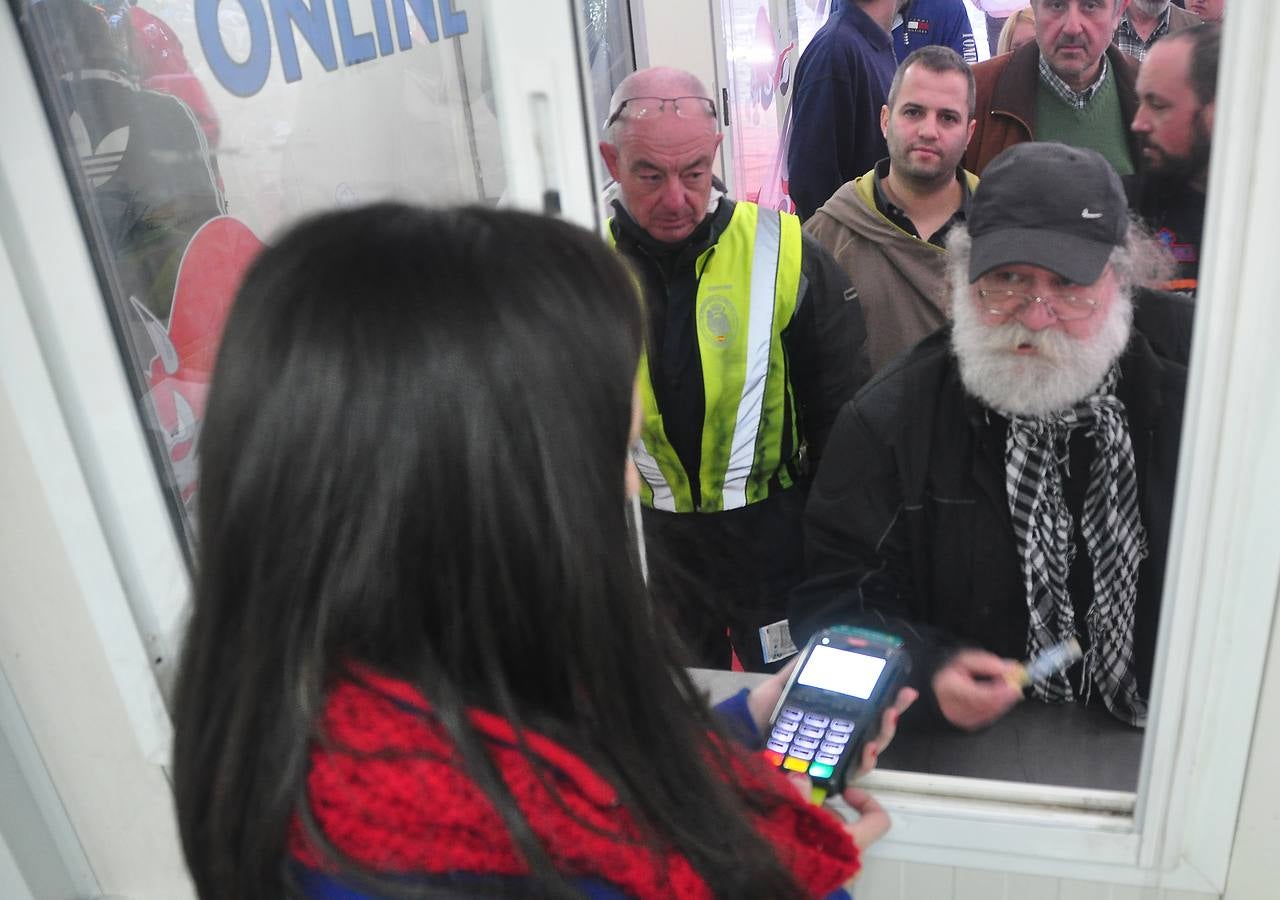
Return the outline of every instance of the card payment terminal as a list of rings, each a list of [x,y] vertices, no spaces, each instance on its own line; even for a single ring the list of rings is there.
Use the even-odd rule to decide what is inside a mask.
[[[875,737],[883,710],[891,705],[910,671],[910,661],[900,638],[867,629],[838,626],[822,630],[811,638],[785,687],[772,716],[765,753],[767,759],[784,770],[808,774],[817,789],[824,792],[843,789],[845,774],[851,765],[856,772],[866,742]]]

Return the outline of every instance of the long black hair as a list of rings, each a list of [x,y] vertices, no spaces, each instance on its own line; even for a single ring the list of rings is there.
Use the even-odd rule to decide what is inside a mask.
[[[677,849],[725,897],[777,897],[795,894],[795,885],[746,815],[777,800],[745,796],[716,770],[727,764],[707,735],[715,728],[687,676],[666,622],[651,610],[629,548],[622,487],[633,388],[642,335],[642,312],[631,279],[599,239],[571,225],[527,214],[472,208],[439,212],[382,204],[318,217],[295,227],[252,265],[226,324],[202,430],[195,601],[177,687],[173,775],[184,850],[201,897],[231,900],[298,896],[286,858],[286,834],[295,813],[309,823],[304,778],[326,690],[355,661],[416,684],[498,809],[542,894],[573,895],[522,816],[464,716],[467,706],[489,709],[522,727],[548,732],[596,765],[647,830],[652,847]],[[362,871],[330,846],[334,864],[389,896],[418,895],[400,879]]]

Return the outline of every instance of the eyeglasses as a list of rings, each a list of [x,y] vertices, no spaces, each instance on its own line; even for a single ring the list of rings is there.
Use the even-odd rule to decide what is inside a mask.
[[[716,106],[710,98],[694,96],[684,96],[672,98],[652,97],[637,97],[624,100],[605,122],[606,129],[624,116],[629,119],[647,118],[663,114],[669,103],[676,115],[683,118],[716,117]]]
[[[986,312],[1004,317],[1013,317],[1021,314],[1032,303],[1043,304],[1053,317],[1064,322],[1088,318],[1096,309],[1097,303],[1095,299],[1067,294],[1051,294],[1047,296],[1036,296],[1013,290],[979,289],[978,294],[983,302]]]

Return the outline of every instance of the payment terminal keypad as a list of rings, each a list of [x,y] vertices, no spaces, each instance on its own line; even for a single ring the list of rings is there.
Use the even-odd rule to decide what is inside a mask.
[[[772,764],[790,771],[809,774],[816,778],[827,778],[831,776],[842,752],[852,737],[854,726],[852,722],[792,707],[784,707],[779,713],[767,740],[765,754]]]

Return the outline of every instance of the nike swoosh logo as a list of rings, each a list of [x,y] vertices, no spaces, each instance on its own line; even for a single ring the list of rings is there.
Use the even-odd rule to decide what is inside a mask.
[[[1103,213],[1099,212],[1096,213],[1092,212],[1086,207],[1081,213],[1081,217],[1085,219],[1098,219],[1103,217]]]

